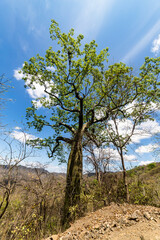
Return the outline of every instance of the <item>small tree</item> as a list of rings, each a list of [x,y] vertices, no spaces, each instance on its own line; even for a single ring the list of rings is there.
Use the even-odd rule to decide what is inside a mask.
[[[140,135],[146,134],[145,130],[143,131],[137,131],[138,126],[143,122],[147,120],[152,120],[153,118],[153,113],[157,110],[156,103],[154,107],[153,106],[153,102],[149,101],[145,101],[140,103],[135,101],[131,106],[130,104],[123,109],[120,114],[113,114],[110,121],[108,121],[105,132],[107,136],[109,141],[113,144],[117,151],[120,157],[122,166],[123,174],[123,179],[125,190],[126,197],[126,201],[129,202],[129,193],[127,179],[125,164],[125,158],[124,156],[127,152],[127,146],[132,143],[132,138],[135,134],[138,135],[142,134]],[[123,129],[122,127],[123,124]]]
[[[21,143],[19,140],[13,139],[9,139],[9,135],[4,139],[1,140],[4,145],[5,142],[5,149],[1,151],[0,156],[0,166],[1,170],[0,187],[1,194],[0,205],[0,219],[2,218],[6,211],[10,202],[10,197],[14,191],[16,187],[16,186],[19,182],[18,175],[18,165],[26,159],[32,156],[33,150],[33,149],[27,146],[27,141],[25,132],[23,132],[23,140]]]
[[[98,181],[100,184],[102,180],[104,175],[105,175],[108,170],[109,172],[109,167],[113,162],[114,155],[112,151],[110,151],[109,145],[106,149],[102,143],[102,145],[101,147],[97,147],[93,142],[91,142],[86,146],[84,148],[86,152],[86,164],[93,168],[92,171],[95,171],[97,181]]]
[[[147,59],[141,70],[139,77],[134,76],[132,72],[132,68],[126,66],[125,64],[119,63],[110,66],[105,70],[108,53],[108,48],[104,49],[97,53],[97,44],[92,40],[89,44],[85,44],[83,50],[81,46],[83,35],[78,35],[76,39],[72,38],[75,30],[71,29],[68,34],[61,32],[57,23],[53,19],[52,22],[50,32],[52,40],[57,40],[61,50],[54,51],[51,46],[46,52],[45,58],[39,55],[31,58],[29,62],[24,62],[23,72],[25,75],[24,79],[28,87],[35,89],[35,83],[44,87],[47,98],[43,97],[37,99],[41,103],[44,108],[49,109],[51,117],[43,115],[37,115],[37,108],[33,102],[33,106],[27,109],[27,118],[32,120],[28,123],[30,127],[34,127],[40,132],[46,125],[52,129],[52,135],[44,139],[37,139],[31,143],[49,147],[49,157],[54,157],[55,152],[61,154],[64,146],[63,142],[69,145],[70,152],[68,160],[65,197],[62,224],[67,226],[71,216],[70,212],[72,207],[76,208],[80,200],[80,185],[82,174],[82,141],[87,132],[92,132],[95,126],[102,128],[103,124],[109,116],[116,112],[120,112],[122,108],[136,99],[139,101],[145,101],[157,97],[157,81],[156,77],[159,72],[158,68],[160,59],[151,60]],[[101,111],[98,117],[95,113]]]

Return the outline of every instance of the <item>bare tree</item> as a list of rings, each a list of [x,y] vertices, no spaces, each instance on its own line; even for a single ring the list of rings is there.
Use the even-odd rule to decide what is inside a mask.
[[[112,151],[110,149],[108,145],[106,149],[102,143],[101,147],[97,147],[94,143],[90,141],[90,143],[86,146],[84,147],[86,152],[86,161],[87,165],[89,164],[93,169],[94,172],[95,170],[96,178],[100,184],[103,179],[103,177],[110,168],[110,166],[113,162],[114,155]]]
[[[155,113],[156,108],[153,108],[151,103],[144,103],[140,104],[135,102],[135,103],[130,106],[126,106],[126,108],[121,111],[121,114],[116,113],[111,116],[111,121],[108,122],[106,126],[106,130],[105,132],[109,141],[113,144],[117,151],[120,157],[122,166],[123,174],[123,179],[125,190],[126,197],[126,201],[129,202],[129,194],[127,178],[125,163],[124,155],[127,153],[127,147],[132,141],[132,136],[136,134],[144,134],[145,130],[144,132],[140,131],[136,131],[138,125],[139,125],[149,119],[152,119],[153,115],[154,111]],[[122,122],[124,124],[124,128],[122,130],[121,126]],[[127,126],[127,121],[129,121],[129,126]]]
[[[10,201],[10,197],[13,192],[14,192],[15,188],[19,181],[18,176],[18,165],[24,161],[26,159],[32,156],[33,156],[33,148],[27,146],[27,137],[25,132],[23,132],[23,141],[20,141],[9,137],[8,135],[5,139],[1,139],[2,144],[4,145],[4,149],[1,151],[0,156],[0,172],[1,170],[0,187],[1,196],[0,203],[0,219],[2,218],[6,211]]]

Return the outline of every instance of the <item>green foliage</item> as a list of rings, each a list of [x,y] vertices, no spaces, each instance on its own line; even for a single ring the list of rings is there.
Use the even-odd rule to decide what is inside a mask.
[[[116,63],[107,67],[108,48],[103,49],[98,53],[97,48],[98,46],[94,40],[89,43],[82,45],[83,35],[80,34],[74,39],[74,30],[72,29],[67,33],[62,33],[57,22],[52,19],[50,29],[50,38],[57,43],[59,48],[56,52],[51,46],[47,51],[45,57],[38,55],[30,59],[29,62],[25,62],[22,70],[25,75],[24,79],[28,88],[35,89],[35,82],[45,87],[45,92],[49,96],[46,98],[42,97],[37,99],[41,103],[44,108],[49,109],[50,113],[50,117],[37,114],[37,108],[34,102],[32,107],[27,109],[27,113],[28,125],[40,131],[47,126],[53,130],[51,135],[43,139],[37,139],[31,143],[43,147],[48,145],[49,157],[53,156],[56,149],[60,155],[62,153],[63,145],[60,141],[69,142],[65,137],[72,139],[78,130],[83,126],[85,130],[92,132],[94,123],[94,128],[98,127],[103,131],[103,122],[113,114],[117,113],[123,119],[122,111],[126,105],[136,100],[138,106],[140,106],[141,114],[144,109],[143,103],[147,103],[149,108],[151,102],[156,102],[159,98],[158,78],[159,70],[160,58],[146,58],[144,63],[140,69],[139,76],[134,76],[132,68],[127,66],[123,63]],[[135,119],[139,112],[139,108],[131,113]],[[149,112],[138,121],[146,120],[150,116]],[[100,113],[100,119],[95,116]]]
[[[152,163],[145,166],[140,166],[128,171],[127,173],[130,184],[129,183],[130,199],[131,203],[141,204],[145,204],[159,206],[160,186],[159,182],[160,164],[158,163]]]
[[[137,182],[132,182],[134,183],[130,184],[129,188],[130,194],[130,201],[135,204],[144,205],[153,205],[154,191],[152,187],[147,185],[148,184],[143,184],[142,182],[138,182],[138,184],[137,186]]]
[[[150,170],[156,167],[156,163],[151,163],[147,165],[147,169]]]

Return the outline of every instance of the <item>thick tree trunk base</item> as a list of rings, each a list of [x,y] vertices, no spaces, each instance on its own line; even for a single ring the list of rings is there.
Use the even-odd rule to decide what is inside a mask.
[[[80,198],[81,188],[82,168],[82,147],[81,138],[76,141],[75,141],[71,147],[71,150],[68,162],[67,173],[66,180],[66,184],[65,197],[63,210],[62,217],[61,221],[62,231],[69,227],[69,223],[74,220],[76,216],[79,209]]]

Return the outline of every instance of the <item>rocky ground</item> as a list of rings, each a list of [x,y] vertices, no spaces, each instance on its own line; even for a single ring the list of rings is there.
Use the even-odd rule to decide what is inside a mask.
[[[144,206],[125,204],[120,205],[112,203],[111,205],[99,210],[95,212],[90,213],[84,217],[78,220],[73,224],[71,226],[68,230],[63,233],[58,235],[54,235],[44,240],[88,240],[92,239],[115,240],[160,240],[160,208],[157,208],[149,206]]]

